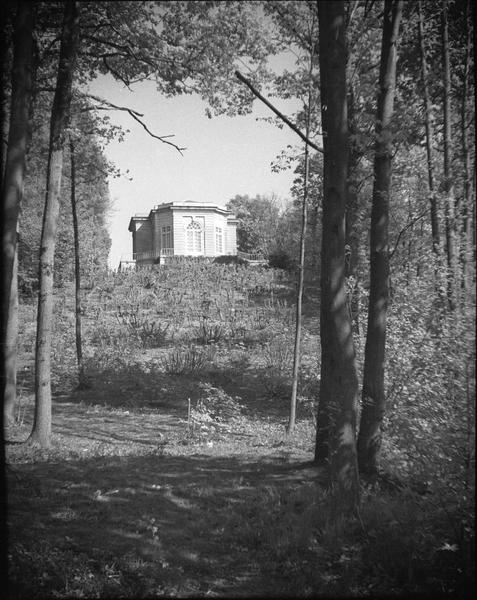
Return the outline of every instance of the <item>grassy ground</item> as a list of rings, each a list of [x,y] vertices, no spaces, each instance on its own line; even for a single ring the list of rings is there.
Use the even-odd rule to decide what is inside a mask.
[[[192,434],[188,432],[187,414],[184,419],[155,412],[140,412],[59,402],[55,407],[53,444],[48,452],[13,445],[9,448],[11,545],[13,550],[13,597],[35,597],[54,592],[59,596],[141,596],[158,593],[184,595],[275,594],[287,591],[287,583],[277,572],[264,573],[249,547],[234,533],[240,521],[235,512],[239,506],[243,516],[260,490],[296,488],[315,480],[318,474],[305,462],[310,459],[311,427],[303,422],[298,429],[299,444],[294,440],[285,440],[282,429],[267,421],[253,423],[244,418],[237,418]],[[18,438],[27,434],[31,421],[29,409],[23,425],[11,433]]]
[[[53,432],[51,448],[45,451],[25,444],[33,419],[31,351],[34,331],[34,306],[22,305],[20,397],[15,424],[7,430],[9,501],[11,598],[72,597],[232,596],[236,597],[408,595],[418,593],[463,597],[474,589],[472,493],[441,485],[423,495],[406,483],[401,489],[364,486],[360,518],[336,515],[333,493],[324,489],[323,474],[313,466],[314,408],[318,378],[317,299],[307,297],[297,429],[291,438],[285,435],[289,401],[290,341],[293,331],[293,284],[281,273],[182,266],[180,270],[126,275],[93,291],[85,301],[84,327],[87,362],[87,387],[76,388],[71,291],[57,297],[57,320],[53,359]],[[384,457],[391,465],[394,449],[384,447]]]

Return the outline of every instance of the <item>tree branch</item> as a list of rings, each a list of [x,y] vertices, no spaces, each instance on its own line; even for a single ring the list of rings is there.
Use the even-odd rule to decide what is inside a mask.
[[[180,147],[166,139],[170,137],[174,137],[174,135],[157,136],[150,131],[143,121],[142,121],[132,112],[130,112],[131,116],[141,125],[150,136],[154,138],[159,140],[164,143],[170,145],[176,149],[181,155],[184,155],[182,151],[187,149],[184,147]]]
[[[239,71],[235,71],[235,76],[248,87],[257,98],[258,98],[267,106],[283,121],[296,133],[297,133],[302,140],[311,147],[319,152],[323,153],[323,149],[318,146],[310,140],[299,130],[297,126],[293,124],[290,120],[277,109],[265,98],[256,90],[252,83],[243,76]]]
[[[116,110],[125,111],[130,113],[134,112],[137,116],[141,117],[145,116],[143,114],[136,111],[128,107],[119,106],[112,103],[98,96],[90,94],[80,94],[84,97],[90,98],[104,105],[109,108]],[[92,107],[95,109],[100,109],[103,107]],[[87,107],[83,110],[89,110]]]
[[[130,116],[140,124],[150,136],[160,141],[173,147],[182,155],[186,147],[180,147],[167,139],[175,136],[172,134],[159,136],[151,132],[144,122],[139,118],[144,116],[144,115],[128,107],[119,106],[97,96],[84,94],[88,97],[105,105],[102,107],[93,107],[97,110],[109,110],[107,109],[118,110],[128,112]],[[88,108],[84,109],[88,111]]]
[[[131,91],[129,80],[126,80],[121,74],[111,67],[111,66],[108,62],[106,57],[104,55],[102,58],[103,63],[108,71],[117,79],[119,80]]]
[[[392,251],[389,255],[389,260],[392,258],[396,251],[398,247],[399,242],[403,234],[417,222],[428,214],[430,209],[428,207],[425,211],[410,221],[399,233],[396,240],[394,247]]]

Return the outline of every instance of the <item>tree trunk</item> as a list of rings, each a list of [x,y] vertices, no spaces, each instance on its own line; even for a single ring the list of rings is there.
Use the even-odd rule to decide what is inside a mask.
[[[13,424],[15,419],[15,410],[17,395],[17,356],[18,334],[18,248],[16,248],[14,260],[9,300],[8,315],[8,319],[6,324],[5,347],[5,355],[4,359],[5,371],[4,410],[5,425],[9,426]]]
[[[305,146],[305,165],[303,194],[302,217],[302,222],[300,238],[300,250],[299,277],[296,303],[296,325],[295,334],[294,355],[292,375],[292,388],[290,408],[290,415],[287,430],[287,434],[292,434],[295,428],[296,414],[296,409],[298,386],[300,359],[301,334],[302,324],[302,307],[304,283],[306,234],[307,218],[308,187],[309,171],[309,151],[307,143]],[[309,134],[309,115],[308,117],[306,131],[307,138]],[[309,103],[311,100],[311,93],[309,96]],[[310,112],[310,104],[308,109]]]
[[[470,158],[468,136],[467,111],[468,98],[472,39],[471,36],[471,27],[469,22],[470,6],[469,0],[466,1],[466,46],[464,64],[464,70],[460,120],[461,122],[462,156],[464,175],[462,218],[462,238],[461,251],[462,273],[462,286],[464,294],[464,304],[466,301],[466,295],[471,286],[471,282],[470,265],[472,261],[471,250],[472,239],[471,220],[472,192]]]
[[[357,140],[359,130],[355,94],[355,87],[353,81],[353,74],[354,70],[351,58],[352,54],[347,44],[347,69],[346,74],[348,90],[347,97],[348,131],[349,135],[348,166],[346,201],[346,220],[345,259],[347,283],[349,292],[348,303],[354,332],[359,335],[360,331],[360,294],[358,282],[358,274],[360,239],[359,229],[360,219],[360,212],[358,191],[359,187],[359,165],[362,155],[362,151]],[[348,3],[347,28],[351,23],[358,5],[357,1]]]
[[[12,69],[12,88],[8,144],[3,175],[2,198],[2,284],[3,301],[2,314],[2,355],[3,412],[6,423],[10,423],[13,419],[16,396],[16,366],[18,311],[17,284],[17,235],[20,206],[23,194],[25,171],[25,163],[29,134],[29,118],[32,95],[33,51],[34,45],[33,34],[36,8],[32,2],[19,1],[15,22],[14,41],[14,53]]]
[[[432,108],[428,86],[428,72],[426,58],[426,53],[424,39],[424,19],[422,9],[422,2],[418,1],[419,18],[418,25],[418,33],[421,63],[424,103],[425,121],[426,141],[428,182],[431,223],[432,241],[433,252],[438,260],[440,253],[440,238],[438,212],[439,212],[438,199],[436,193],[434,181],[433,141],[434,137],[432,123]]]
[[[70,138],[71,183],[71,200],[73,228],[75,263],[75,333],[76,349],[78,369],[78,385],[80,389],[85,385],[84,377],[84,366],[82,348],[81,306],[81,283],[78,224],[76,200],[76,168],[74,143]]]
[[[360,428],[358,440],[358,454],[360,471],[365,474],[376,474],[378,466],[378,457],[382,439],[382,424],[385,411],[384,374],[387,309],[389,290],[389,256],[388,239],[389,199],[391,184],[392,158],[392,135],[390,129],[390,124],[393,112],[397,56],[397,42],[402,10],[402,1],[386,0],[385,5],[380,67],[379,90],[376,126],[376,143],[374,165],[374,178],[371,221],[370,256],[370,287],[367,335],[366,339]]]
[[[9,581],[7,575],[9,567],[8,552],[9,545],[7,519],[6,511],[8,495],[7,485],[5,448],[4,407],[3,402],[5,395],[6,374],[5,369],[5,358],[6,354],[4,345],[6,332],[3,316],[8,310],[8,299],[2,288],[0,296],[0,388],[2,403],[0,414],[0,476],[2,484],[0,486],[0,505],[2,509],[0,513],[0,538],[2,542],[0,546],[0,587],[8,597],[9,590],[8,585]],[[1,72],[0,107],[1,112],[0,165],[0,189],[3,193],[4,185],[4,172],[6,157],[6,143],[8,128],[8,116],[6,90],[8,67],[8,42],[6,34],[6,26],[0,39],[0,61]],[[2,2],[0,6],[0,13],[4,26],[7,22],[8,11],[6,2]],[[0,273],[4,274],[6,265],[6,258],[2,249],[0,256]],[[2,197],[0,225],[3,223],[5,206]]]
[[[50,359],[53,313],[53,291],[54,255],[60,200],[63,163],[63,151],[66,129],[70,110],[73,76],[78,48],[79,32],[77,2],[69,0],[64,5],[64,14],[57,81],[51,117],[46,199],[43,220],[40,248],[39,294],[35,364],[35,416],[30,441],[39,443],[42,448],[50,446],[51,428],[51,384]]]
[[[345,260],[345,219],[348,152],[345,24],[344,1],[321,1],[317,2],[319,21],[319,50],[324,151],[323,186],[323,218],[321,272],[321,374],[315,457],[316,463],[326,463],[329,468],[330,482],[338,488],[342,501],[348,506],[355,506],[359,499],[359,483],[357,467],[355,438],[358,386],[351,324],[346,299]]]
[[[345,257],[346,271],[346,277],[350,278],[351,288],[349,303],[351,318],[354,330],[358,335],[360,330],[359,325],[359,305],[360,301],[358,281],[357,279],[359,255],[359,230],[358,173],[359,163],[361,158],[356,139],[352,138],[358,133],[354,91],[352,83],[348,80],[348,126],[350,137],[348,156],[348,166],[346,200],[346,253]]]
[[[444,162],[444,175],[443,188],[445,196],[445,222],[447,257],[447,291],[449,307],[453,311],[456,307],[456,258],[455,205],[454,188],[452,178],[451,110],[450,100],[451,96],[450,65],[448,31],[447,0],[443,0],[442,19],[442,47],[443,69],[443,107],[444,119],[443,140]]]
[[[302,218],[300,238],[300,249],[299,276],[296,306],[296,321],[293,365],[292,376],[292,387],[290,407],[290,415],[287,427],[287,435],[292,434],[295,428],[298,385],[300,360],[301,335],[302,325],[302,309],[304,282],[305,266],[305,250],[306,244],[308,189],[309,177],[309,146],[305,142],[305,151],[304,162],[305,164],[303,190]],[[312,93],[313,53],[311,53],[310,58],[308,101],[306,117],[306,129],[305,134],[307,139],[309,138],[311,113]]]
[[[0,165],[1,181],[0,190],[3,189],[3,181],[8,141],[8,130],[9,118],[8,97],[6,92],[8,87],[11,67],[9,57],[9,49],[11,42],[8,35],[10,16],[10,6],[5,2],[1,2],[0,9],[1,22],[3,25],[3,30],[0,39],[0,80],[1,84],[0,89],[0,125],[1,129],[0,134]]]

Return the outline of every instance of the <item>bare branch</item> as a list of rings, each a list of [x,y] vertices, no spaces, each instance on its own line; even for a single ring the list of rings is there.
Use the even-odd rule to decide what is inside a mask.
[[[84,94],[85,97],[88,97],[104,105],[105,106],[97,106],[93,109],[100,110],[118,110],[127,112],[135,120],[141,125],[150,136],[160,141],[173,147],[182,155],[184,150],[187,149],[184,147],[180,147],[167,139],[175,136],[172,134],[159,136],[151,132],[144,122],[139,118],[144,116],[144,115],[128,107],[120,106],[114,104],[100,97],[89,94]],[[90,108],[86,108],[83,110],[90,110]]]
[[[256,90],[252,83],[245,78],[239,71],[235,71],[235,76],[247,86],[257,98],[258,98],[267,106],[283,121],[296,133],[297,133],[302,140],[311,147],[319,152],[323,153],[323,149],[318,146],[310,140],[299,130],[297,126],[293,124],[290,120],[277,109],[265,98]]]
[[[119,106],[112,103],[98,96],[90,94],[80,94],[84,97],[90,98],[102,104],[108,108],[96,107],[93,108],[100,109],[105,109],[110,108],[116,110],[125,111],[131,113],[135,113],[138,117],[143,117],[144,115],[128,107]]]
[[[132,112],[130,112],[131,116],[141,125],[150,136],[154,138],[159,140],[164,143],[170,145],[176,149],[182,155],[184,155],[182,151],[187,149],[184,147],[180,147],[166,139],[170,137],[175,137],[172,135],[158,136],[152,133],[148,128],[143,121],[142,121]]]
[[[391,259],[395,253],[398,247],[399,242],[403,234],[417,222],[428,214],[430,210],[428,207],[425,211],[410,221],[399,233],[396,240],[394,247],[392,251],[389,255],[389,259]]]

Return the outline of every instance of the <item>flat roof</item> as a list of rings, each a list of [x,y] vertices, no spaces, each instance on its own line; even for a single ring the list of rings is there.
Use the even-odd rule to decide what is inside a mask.
[[[221,212],[230,212],[225,207],[209,202],[203,202],[188,200],[186,201],[174,201],[157,205],[153,208],[151,212],[165,209],[169,208],[188,209],[217,210]]]

